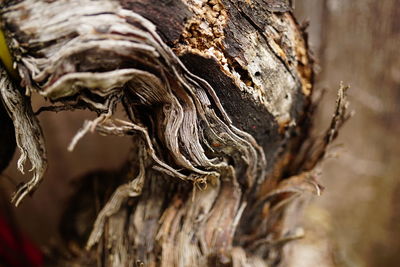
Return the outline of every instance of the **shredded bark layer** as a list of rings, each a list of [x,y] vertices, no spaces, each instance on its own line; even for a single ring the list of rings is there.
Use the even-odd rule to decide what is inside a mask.
[[[48,1],[25,0],[15,2],[6,0],[1,12],[26,97],[9,81],[5,71],[1,73],[1,93],[14,122],[18,145],[22,153],[21,164],[28,157],[35,171],[33,178],[16,193],[16,204],[37,187],[43,176],[46,164],[46,156],[41,131],[27,97],[32,93],[38,93],[57,105],[39,110],[90,109],[99,115],[94,121],[85,121],[67,149],[72,150],[87,132],[96,131],[101,134],[133,136],[132,155],[127,163],[125,183],[118,186],[98,214],[86,245],[89,252],[81,251],[75,256],[78,266],[84,257],[96,260],[90,249],[97,244],[99,261],[109,266],[144,264],[151,266],[216,266],[223,263],[238,266],[255,266],[276,265],[280,261],[282,245],[301,236],[291,225],[285,227],[285,209],[300,193],[309,192],[320,194],[323,188],[317,183],[314,168],[323,157],[327,146],[336,137],[338,128],[347,118],[344,90],[340,90],[336,112],[331,127],[322,141],[307,138],[312,107],[306,103],[310,102],[312,72],[304,41],[295,21],[289,13],[290,7],[286,2],[279,5],[270,0],[265,8],[257,1],[171,1],[170,5],[162,4],[167,9],[183,4],[187,7],[183,12],[192,13],[178,36],[172,30],[164,36],[155,25],[167,19],[154,16],[154,23],[128,6],[144,11],[143,6],[151,5],[151,1],[68,0]],[[203,67],[186,65],[193,57],[193,53],[202,58],[216,73],[206,78],[199,76],[208,72]],[[122,105],[127,115],[126,121],[114,117],[117,105]],[[248,13],[252,6],[261,11],[254,15]],[[246,106],[250,112],[245,114],[237,106]],[[236,47],[232,45],[234,38],[240,38]],[[147,15],[158,14],[155,7]],[[169,36],[177,36],[176,40],[165,40]],[[243,18],[243,22],[235,20],[235,16]],[[265,141],[271,135],[276,139]],[[285,31],[285,38],[278,38]]]

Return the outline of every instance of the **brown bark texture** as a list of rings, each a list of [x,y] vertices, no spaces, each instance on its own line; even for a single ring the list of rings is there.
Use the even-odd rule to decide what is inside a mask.
[[[348,118],[345,88],[340,87],[332,121],[324,135],[318,139],[310,136],[311,120],[315,106],[312,102],[313,73],[306,35],[293,16],[290,1],[172,0],[168,1],[126,0],[40,1],[27,0],[23,1],[3,1],[1,12],[2,23],[20,80],[11,79],[4,69],[1,73],[1,96],[8,113],[1,111],[2,116],[10,116],[14,126],[17,146],[22,154],[17,166],[22,172],[25,160],[31,161],[33,178],[18,188],[12,200],[17,205],[40,185],[47,165],[46,146],[37,116],[40,112],[79,109],[88,109],[98,114],[94,120],[86,120],[71,142],[68,150],[73,150],[83,136],[94,131],[104,135],[130,136],[131,152],[123,168],[114,172],[102,172],[80,179],[80,186],[63,215],[60,228],[64,250],[57,246],[49,253],[49,264],[61,266],[255,266],[276,266],[283,262],[282,249],[286,243],[303,235],[297,224],[304,202],[299,196],[309,192],[320,194],[322,188],[316,180],[316,167],[324,156],[327,146],[336,138],[338,129]],[[53,104],[33,111],[30,103],[31,95],[40,95]],[[10,152],[1,155],[2,164],[7,164]],[[12,143],[2,137],[1,142],[13,149]],[[6,138],[12,138],[12,127]]]

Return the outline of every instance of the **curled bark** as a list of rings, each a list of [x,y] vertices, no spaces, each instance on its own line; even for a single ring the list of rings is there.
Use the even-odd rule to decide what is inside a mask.
[[[308,137],[312,81],[312,67],[303,33],[290,12],[291,6],[285,1],[202,1],[180,0],[154,2],[126,0],[26,1],[5,1],[1,13],[26,95],[37,92],[46,98],[62,105],[45,109],[87,108],[96,112],[99,118],[86,122],[71,143],[71,150],[88,130],[106,134],[132,136],[133,155],[127,163],[128,169],[122,174],[125,184],[120,184],[99,213],[87,243],[88,251],[75,249],[75,256],[67,265],[89,259],[110,266],[143,264],[151,266],[215,266],[223,263],[238,266],[259,266],[278,264],[283,244],[292,239],[291,230],[283,227],[286,206],[298,192],[321,191],[312,171],[335,134],[331,131],[324,144],[303,149]],[[42,152],[40,164],[46,161],[38,126],[32,123],[30,127],[35,133],[32,147],[25,149],[32,162],[36,162],[37,152]],[[19,121],[34,121],[34,115],[29,110],[29,103],[24,103],[25,114],[14,113],[14,124]],[[18,201],[36,186],[42,176],[41,171],[20,192]],[[115,108],[122,104],[127,115],[125,120],[114,118]],[[6,94],[18,90],[3,88],[3,99],[14,98]],[[317,154],[305,161],[311,150]],[[343,120],[342,115],[337,115],[337,123]],[[82,211],[94,208],[88,204]],[[97,251],[89,250],[97,243]],[[17,136],[22,132],[16,126]],[[307,151],[296,156],[297,151]]]
[[[24,164],[27,159],[29,159],[31,166],[30,171],[34,171],[34,176],[29,182],[21,186],[15,193],[11,201],[17,206],[26,195],[36,189],[41,181],[46,169],[47,164],[46,155],[46,150],[44,144],[43,136],[38,121],[34,115],[29,102],[13,84],[9,79],[4,69],[0,70],[0,71],[0,90],[2,99],[14,125],[16,142],[21,154],[17,164],[20,171],[24,174]]]

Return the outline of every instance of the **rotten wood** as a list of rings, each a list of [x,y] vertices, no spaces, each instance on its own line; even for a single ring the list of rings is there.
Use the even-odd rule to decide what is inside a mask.
[[[102,209],[95,218],[80,222],[94,224],[93,231],[75,232],[76,240],[68,240],[70,258],[56,258],[59,265],[78,266],[89,263],[107,266],[217,266],[221,265],[244,266],[277,265],[281,260],[281,249],[287,241],[297,238],[291,235],[293,230],[284,226],[287,204],[292,203],[298,193],[322,189],[313,178],[313,169],[322,158],[327,145],[336,137],[336,128],[347,116],[343,87],[339,90],[338,114],[328,133],[328,139],[320,143],[309,137],[313,72],[305,35],[292,14],[290,1],[175,0],[155,2],[146,0],[96,1],[43,1],[25,0],[21,1],[2,1],[1,17],[21,79],[20,88],[27,96],[36,93],[60,105],[53,109],[87,108],[99,114],[94,121],[86,121],[71,143],[71,150],[88,131],[96,131],[102,134],[132,136],[132,156],[127,161],[128,170],[121,173],[121,182],[102,204]],[[32,146],[26,150],[33,165],[47,162],[41,136],[33,135]],[[7,105],[15,122],[35,122],[29,101],[17,103],[24,108],[17,114],[15,106]],[[36,188],[43,175],[40,171],[18,194],[17,202]],[[2,99],[10,103],[16,99],[25,99],[16,88],[2,88]],[[116,107],[122,105],[128,117],[124,121],[114,117]],[[73,211],[78,214],[93,210],[93,205],[82,205]],[[74,222],[64,219],[62,229],[80,229],[88,227],[67,227]],[[28,132],[16,128],[18,134],[26,139]],[[35,123],[30,130],[40,135],[40,129]],[[310,158],[308,153],[297,153],[304,150],[317,153]],[[41,151],[41,161],[36,161],[37,151]],[[3,72],[4,81],[9,78]]]

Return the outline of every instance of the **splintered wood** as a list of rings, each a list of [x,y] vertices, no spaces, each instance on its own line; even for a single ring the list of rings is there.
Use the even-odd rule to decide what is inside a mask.
[[[21,156],[18,167],[22,170],[23,163],[28,157],[35,175],[14,197],[16,205],[39,185],[46,168],[46,151],[36,115],[43,111],[86,109],[96,112],[98,117],[91,121],[85,121],[67,149],[72,150],[86,133],[95,131],[103,135],[132,136],[132,155],[127,162],[129,172],[120,175],[126,178],[109,198],[98,215],[86,245],[77,244],[81,251],[71,259],[59,259],[67,266],[83,264],[83,259],[107,266],[217,266],[222,263],[237,266],[261,266],[278,264],[284,243],[302,236],[292,234],[292,229],[283,227],[286,205],[295,202],[297,195],[307,192],[321,193],[323,187],[317,183],[314,168],[323,157],[326,148],[337,135],[337,130],[347,118],[344,90],[340,90],[338,107],[327,135],[321,142],[309,136],[311,115],[312,65],[302,31],[290,13],[290,3],[286,1],[240,1],[205,1],[174,0],[167,3],[150,1],[111,0],[51,1],[24,0],[3,2],[1,17],[20,78],[19,86],[10,81],[5,71],[1,72],[1,88],[2,98],[13,120]],[[43,107],[33,114],[28,97],[35,92],[57,105]],[[128,117],[123,121],[115,117],[115,110],[121,104]]]

